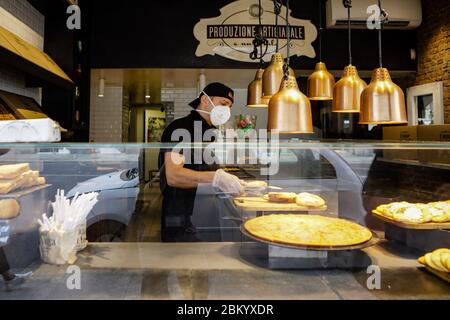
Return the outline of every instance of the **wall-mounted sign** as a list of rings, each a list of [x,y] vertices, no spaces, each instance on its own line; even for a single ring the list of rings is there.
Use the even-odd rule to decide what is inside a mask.
[[[273,0],[261,0],[261,9],[257,0],[239,0],[226,5],[221,10],[221,15],[214,18],[202,19],[194,26],[194,35],[199,42],[196,52],[196,56],[200,57],[206,55],[218,55],[230,59],[245,62],[259,62],[250,59],[249,55],[253,48],[252,42],[260,27],[259,22],[259,15],[261,15],[261,34],[269,40],[269,45],[267,53],[263,60],[269,61],[272,54],[276,52],[276,39],[278,33],[279,43],[279,51],[286,57],[287,49],[287,34],[285,25],[286,7],[282,6],[281,13],[278,19],[278,29],[276,26],[276,16],[274,12]],[[311,58],[315,58],[315,53],[312,43],[317,37],[317,30],[310,20],[304,20],[291,17],[291,12],[289,12],[290,33],[291,41],[290,56],[301,56],[303,55]]]

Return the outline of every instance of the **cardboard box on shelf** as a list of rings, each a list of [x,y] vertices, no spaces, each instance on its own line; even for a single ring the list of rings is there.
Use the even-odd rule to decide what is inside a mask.
[[[450,125],[431,125],[427,126],[418,126],[418,138],[420,141],[439,142],[450,142]],[[450,150],[442,150],[437,149],[433,150],[419,150],[419,162],[434,164],[432,163],[443,164],[450,164]]]
[[[383,127],[383,138],[386,142],[391,141],[410,142],[418,140],[418,126],[392,126],[388,127]],[[418,153],[417,149],[407,149],[391,150],[387,149],[389,150],[384,150],[383,155],[384,159],[389,160],[403,160],[418,161]]]

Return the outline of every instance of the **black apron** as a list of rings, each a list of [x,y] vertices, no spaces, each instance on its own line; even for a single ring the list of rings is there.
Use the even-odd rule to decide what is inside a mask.
[[[160,180],[160,186],[163,197],[162,207],[161,228],[163,241],[195,241],[192,235],[185,231],[192,226],[191,219],[193,213],[196,196],[197,188],[189,189],[185,189],[175,188],[168,185],[165,172],[164,159],[165,152],[172,152],[172,148],[160,149],[159,158]],[[208,141],[202,140],[206,131],[217,129],[209,124],[194,110],[187,116],[176,120],[167,127],[164,132],[162,138],[163,143],[193,142],[198,142],[212,143],[214,139]],[[190,159],[186,159],[187,164],[183,167],[189,169],[196,171],[215,171],[220,167],[216,164],[206,164],[202,156],[201,163],[194,163],[194,154],[195,150],[191,147],[190,152]],[[172,134],[178,129],[183,129],[190,133],[190,141],[183,141],[181,138],[175,142],[172,138]],[[196,122],[199,127],[201,123],[201,134],[194,132]]]

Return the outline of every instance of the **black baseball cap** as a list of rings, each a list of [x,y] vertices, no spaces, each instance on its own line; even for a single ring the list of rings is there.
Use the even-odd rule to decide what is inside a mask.
[[[204,94],[205,92],[208,96],[213,97],[223,97],[229,99],[234,103],[234,91],[230,88],[227,86],[223,84],[218,82],[214,82],[209,84],[204,88],[202,93],[199,96],[199,97],[194,100],[190,103],[189,104],[192,108],[196,109],[200,103],[200,99]]]

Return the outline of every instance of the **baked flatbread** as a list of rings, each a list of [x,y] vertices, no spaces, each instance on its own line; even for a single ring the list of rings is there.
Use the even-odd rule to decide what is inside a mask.
[[[245,230],[254,236],[263,240],[290,245],[324,247],[330,247],[349,246],[361,244],[371,240],[372,234],[370,230],[351,221],[341,219],[314,215],[276,214],[256,218],[248,221],[244,225]]]
[[[17,178],[22,174],[25,172],[30,171],[30,168],[28,163],[22,163],[24,164],[4,165],[0,166],[0,179],[13,179]]]
[[[269,202],[286,203],[295,203],[296,201],[297,195],[296,193],[280,192],[270,192],[267,194],[267,198]]]
[[[423,203],[419,203],[397,202],[385,205],[378,206],[375,212],[395,221],[412,224],[421,224],[433,222],[436,223],[445,223],[450,222],[450,202],[437,202],[425,204]]]
[[[450,249],[442,248],[444,249],[438,249],[431,253],[428,253],[424,256],[418,259],[419,263],[420,263],[438,271],[448,273],[450,272]]]
[[[6,180],[0,180],[0,194],[7,194],[11,192],[18,189],[24,189],[36,186],[43,185],[47,182],[44,177],[39,177],[39,171],[32,171],[30,170],[23,173],[18,177],[14,179]]]
[[[321,207],[325,205],[325,200],[319,196],[314,194],[308,193],[301,193],[296,197],[296,201],[297,205],[301,206],[312,207]]]
[[[251,188],[249,189],[258,188],[266,188],[268,186],[267,182],[263,181],[250,181],[245,183],[245,188]]]
[[[6,200],[0,200],[0,220],[7,220],[15,218],[19,215],[20,210],[20,206],[18,202],[16,200],[12,199],[8,199]]]

